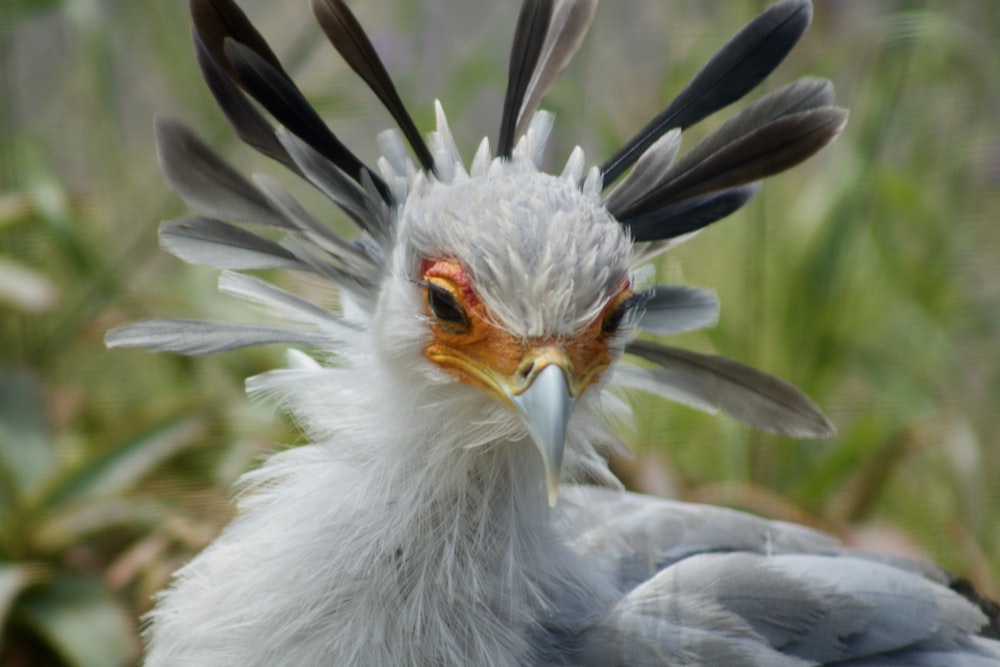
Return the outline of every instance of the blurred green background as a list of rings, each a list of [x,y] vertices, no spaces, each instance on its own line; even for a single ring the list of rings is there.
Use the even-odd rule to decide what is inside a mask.
[[[807,74],[831,78],[852,117],[843,136],[816,159],[770,181],[751,205],[668,255],[659,265],[660,279],[715,287],[724,305],[719,327],[674,342],[735,357],[802,386],[828,413],[840,430],[833,440],[798,442],[756,433],[729,421],[639,395],[634,430],[624,434],[637,456],[614,464],[631,486],[693,500],[724,504],[829,529],[849,543],[935,560],[965,576],[990,595],[1000,594],[1000,210],[1000,5],[992,0],[816,0],[813,28],[762,91]],[[156,248],[156,224],[185,211],[157,171],[151,121],[157,112],[180,116],[246,171],[279,171],[233,138],[199,78],[190,43],[185,3],[178,0],[3,0],[0,14],[0,665],[114,666],[136,662],[138,618],[175,567],[208,542],[229,517],[228,488],[263,452],[299,437],[269,406],[250,405],[242,394],[244,377],[281,365],[280,348],[193,359],[103,348],[103,334],[110,327],[145,316],[249,319],[244,306],[215,294],[215,272],[184,265]],[[551,163],[558,166],[578,142],[598,164],[663,106],[720,44],[768,3],[758,1],[620,0],[604,3],[584,48],[543,106],[558,113]],[[482,136],[496,133],[516,4],[451,0],[359,2],[353,2],[422,128],[431,129],[433,98],[442,99],[467,160]],[[391,120],[322,39],[306,2],[245,1],[244,6],[337,133],[369,163],[376,155],[373,136]],[[725,109],[686,135],[686,145],[733,113]],[[327,204],[317,211],[339,227],[345,223]]]

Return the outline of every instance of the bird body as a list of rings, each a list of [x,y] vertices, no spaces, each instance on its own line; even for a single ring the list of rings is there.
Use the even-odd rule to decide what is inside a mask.
[[[621,227],[600,209],[598,193],[584,194],[573,181],[536,172],[522,150],[510,161],[496,161],[483,173],[448,185],[420,180],[400,216],[400,240],[389,262],[388,279],[372,322],[339,345],[345,364],[334,368],[307,367],[274,372],[250,382],[251,392],[275,394],[308,431],[324,442],[283,451],[244,479],[240,515],[222,537],[179,573],[177,587],[154,614],[153,657],[163,644],[162,664],[221,664],[222,655],[205,658],[200,645],[225,636],[227,663],[248,665],[371,664],[521,664],[557,650],[545,643],[569,641],[614,600],[614,589],[569,548],[556,529],[537,452],[516,415],[502,404],[425,362],[426,330],[413,321],[424,309],[408,276],[423,257],[483,255],[465,265],[475,283],[492,286],[477,294],[493,313],[504,313],[498,298],[506,289],[537,289],[564,295],[547,310],[503,314],[514,337],[568,336],[595,318],[605,285],[624,281],[629,242]],[[590,443],[572,432],[566,469],[599,465]],[[438,238],[440,215],[467,218],[476,210],[475,234]],[[492,276],[491,258],[509,253],[523,264],[523,273]],[[605,277],[585,275],[599,251],[621,258]],[[601,427],[581,403],[576,414],[582,431]],[[505,206],[482,207],[481,197],[495,196],[497,187],[506,195]],[[540,264],[571,269],[541,276]],[[267,628],[268,648],[260,651],[261,628]],[[490,247],[514,238],[518,247]],[[585,404],[601,398],[597,393],[580,397]]]
[[[558,175],[540,167],[553,117],[535,107],[579,43],[597,3],[585,0],[527,0],[519,20],[500,135],[493,151],[485,140],[468,166],[463,164],[439,104],[436,129],[424,144],[358,23],[340,0],[314,0],[317,17],[333,43],[385,103],[402,130],[381,135],[378,171],[365,167],[315,115],[256,30],[230,0],[192,0],[196,46],[207,83],[239,135],[331,197],[362,230],[354,242],[335,235],[271,178],[245,179],[177,121],[158,121],[159,155],[168,179],[199,215],[164,224],[160,243],[184,260],[224,268],[219,287],[294,323],[261,326],[167,320],[135,323],[109,333],[108,343],[197,354],[262,343],[290,342],[320,349],[324,364],[301,352],[290,353],[291,366],[249,380],[250,394],[274,398],[300,425],[313,443],[275,454],[239,482],[239,514],[214,543],[180,570],[148,618],[146,665],[763,665],[1000,664],[998,643],[975,635],[989,620],[977,606],[950,589],[948,575],[930,566],[846,551],[820,532],[718,508],[683,504],[626,493],[607,468],[606,457],[621,446],[609,427],[630,418],[623,388],[645,389],[770,430],[795,435],[830,435],[833,427],[807,398],[787,383],[730,360],[637,340],[640,331],[666,335],[713,323],[719,306],[712,291],[643,283],[641,264],[752,198],[759,179],[800,162],[833,139],[845,121],[826,82],[806,78],[763,97],[676,161],[680,130],[744,94],[777,65],[808,25],[808,2],[782,2],[769,9],[727,44],[668,108],[604,165],[586,170],[582,150],[575,149]],[[324,309],[245,272],[276,266],[320,277],[336,286],[340,309]],[[280,243],[223,220],[237,220],[282,234]],[[252,97],[282,124],[276,129],[245,96]]]

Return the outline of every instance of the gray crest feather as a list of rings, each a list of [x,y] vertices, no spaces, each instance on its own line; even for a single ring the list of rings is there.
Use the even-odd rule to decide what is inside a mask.
[[[170,253],[188,263],[224,269],[250,270],[255,269],[286,268],[300,271],[308,269],[279,244],[240,227],[218,220],[201,217],[189,217],[163,223],[159,231],[160,245]]]
[[[626,352],[655,363],[659,367],[639,372],[654,385],[648,389],[656,392],[655,385],[663,385],[669,398],[684,401],[685,395],[693,406],[719,410],[745,424],[761,430],[797,437],[829,437],[835,433],[834,427],[813,402],[791,384],[745,365],[722,357],[700,354],[689,351],[642,341],[635,341],[626,346]]]
[[[718,298],[715,292],[709,289],[672,285],[659,285],[635,294],[641,314],[636,324],[641,330],[660,335],[669,335],[702,328],[716,324],[720,307]]]
[[[285,217],[298,233],[343,264],[348,270],[374,279],[380,271],[378,263],[379,256],[372,251],[378,246],[366,246],[362,244],[345,240],[316,218],[286,189],[273,178],[264,174],[254,175],[254,182],[273,207]]]
[[[236,72],[242,87],[281,123],[297,136],[329,160],[351,178],[359,180],[362,172],[369,169],[337,138],[312,107],[290,77],[253,49],[227,36],[224,42],[224,54]],[[385,198],[390,195],[382,182],[379,190]]]
[[[232,271],[224,271],[219,278],[218,285],[220,292],[233,295],[253,303],[265,309],[276,317],[288,318],[294,321],[319,325],[327,331],[342,328],[355,329],[332,311],[322,307],[256,277]]]
[[[333,163],[311,145],[283,128],[279,128],[277,132],[278,138],[300,170],[313,185],[344,210],[359,227],[377,238],[384,238],[386,231],[385,226],[373,210],[368,197],[360,184],[349,178]]]
[[[327,277],[335,284],[361,298],[370,306],[375,302],[377,282],[363,274],[356,273],[331,263],[328,257],[321,254],[321,250],[312,244],[304,242],[292,236],[288,236],[283,240],[282,245],[288,251],[300,262],[316,274]]]
[[[162,170],[173,187],[191,207],[211,217],[232,219],[287,228],[288,224],[279,213],[275,211],[251,183],[197,137],[195,133],[180,122],[160,116],[155,123],[158,157]]]
[[[635,201],[653,189],[668,172],[681,147],[682,137],[680,128],[674,128],[662,136],[643,153],[623,179],[617,183],[605,198],[605,204],[611,214],[617,217]]]
[[[176,319],[161,319],[135,322],[109,331],[104,340],[108,347],[140,347],[155,351],[194,356],[229,351],[246,347],[276,343],[297,344],[328,348],[333,340],[328,336],[289,326],[258,325]]]
[[[204,47],[205,57],[215,62],[221,72],[258,102],[279,121],[329,159],[352,178],[358,178],[365,166],[333,133],[310,105],[285,70],[263,36],[255,29],[246,16],[232,0],[191,0],[191,12],[197,39]],[[252,130],[264,131],[264,135],[255,135],[255,139],[262,139],[266,149],[273,147],[258,119],[252,119]],[[382,183],[379,190],[385,197],[389,194]]]
[[[254,26],[239,6],[232,0],[190,0],[189,7],[196,34],[210,57],[224,69],[229,77],[238,80],[238,75],[225,56],[223,44],[227,38],[232,38],[252,49],[273,67],[287,77],[277,57],[266,40]]]

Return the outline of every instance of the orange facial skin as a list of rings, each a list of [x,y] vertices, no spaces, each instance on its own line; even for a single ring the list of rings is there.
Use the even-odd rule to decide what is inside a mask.
[[[420,268],[425,296],[425,306],[433,338],[424,350],[426,358],[457,377],[461,381],[481,388],[510,405],[509,396],[516,396],[529,387],[537,374],[547,365],[556,364],[563,369],[571,397],[578,397],[587,386],[598,381],[601,374],[611,362],[609,343],[612,333],[605,330],[610,316],[632,292],[627,283],[587,328],[571,338],[527,339],[515,336],[494,324],[487,309],[473,289],[469,277],[461,266],[452,260],[424,260]],[[447,316],[441,319],[435,312],[435,306]],[[455,315],[457,310],[465,317],[460,321]]]

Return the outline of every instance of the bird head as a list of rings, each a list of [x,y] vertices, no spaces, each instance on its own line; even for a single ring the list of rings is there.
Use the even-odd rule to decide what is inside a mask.
[[[376,327],[383,350],[396,351],[395,363],[429,365],[432,377],[441,383],[460,383],[507,407],[519,420],[542,456],[551,503],[555,503],[568,421],[575,405],[592,385],[598,385],[614,360],[621,355],[635,306],[630,269],[632,243],[623,227],[605,210],[597,188],[583,189],[577,173],[555,176],[539,171],[529,155],[533,132],[509,159],[497,160],[482,172],[443,183],[437,179],[421,180],[408,197],[399,215],[399,232],[390,279],[404,289],[387,290],[379,302]]]
[[[571,420],[614,386],[648,390],[708,411],[721,411],[756,428],[797,436],[829,436],[833,427],[807,397],[787,383],[723,357],[700,354],[637,338],[639,332],[666,335],[713,324],[719,303],[711,290],[669,285],[640,285],[635,273],[644,262],[743,206],[757,191],[759,180],[799,163],[833,140],[846,121],[846,112],[834,106],[830,82],[806,78],[777,89],[755,101],[677,159],[683,130],[752,90],[780,63],[808,26],[812,12],[808,0],[785,0],[770,7],[727,42],[668,106],[607,160],[585,172],[583,151],[574,149],[559,174],[545,172],[543,156],[553,116],[537,109],[541,98],[581,44],[597,0],[524,0],[510,58],[510,75],[496,143],[484,140],[466,168],[438,103],[436,130],[425,140],[409,115],[373,46],[343,0],[312,0],[316,17],[332,44],[384,104],[400,127],[377,138],[382,155],[374,170],[349,150],[311,107],[262,37],[232,0],[191,0],[197,58],[212,94],[240,137],[323,192],[360,228],[358,238],[346,241],[308,211],[290,192],[265,175],[249,181],[179,122],[162,118],[157,125],[159,158],[169,181],[198,214],[162,225],[161,245],[184,260],[226,269],[219,288],[281,312],[295,324],[248,325],[162,320],[134,323],[108,333],[108,344],[196,354],[282,341],[316,347],[348,367],[375,358],[416,393],[445,387],[489,411],[497,407],[538,450],[551,503],[555,503],[566,443],[587,447],[588,434],[572,433]],[[331,281],[341,293],[342,312],[328,310],[242,272],[282,267]],[[270,230],[260,235],[243,225]]]

